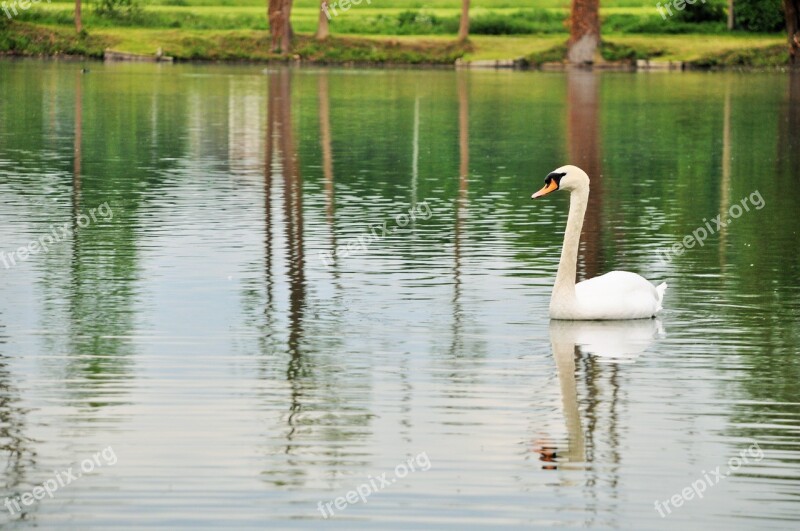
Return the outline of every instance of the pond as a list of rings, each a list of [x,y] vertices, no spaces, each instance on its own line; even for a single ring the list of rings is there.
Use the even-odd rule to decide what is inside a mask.
[[[800,520],[800,77],[766,73],[628,73],[322,69],[208,65],[150,65],[6,60],[0,67],[0,442],[3,458],[0,520],[10,528],[215,527],[444,529],[526,527],[787,529]],[[669,285],[659,318],[624,322],[550,322],[548,307],[567,217],[568,193],[530,200],[550,171],[569,162],[585,169],[592,182],[578,260],[579,280],[620,268]]]

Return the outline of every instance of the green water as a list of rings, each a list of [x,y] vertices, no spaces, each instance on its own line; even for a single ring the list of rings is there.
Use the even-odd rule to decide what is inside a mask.
[[[0,355],[0,521],[10,528],[397,528],[524,527],[794,529],[800,519],[800,79],[781,74],[626,74],[280,69],[257,67],[97,64],[26,61],[0,62]],[[581,279],[621,268],[669,285],[663,314],[656,320],[630,323],[550,323],[546,314],[566,223],[567,194],[530,201],[548,172],[568,162],[583,167],[593,180],[577,270]]]

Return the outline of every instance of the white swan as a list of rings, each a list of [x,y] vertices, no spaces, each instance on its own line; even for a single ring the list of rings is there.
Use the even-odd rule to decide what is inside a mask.
[[[551,298],[549,312],[551,319],[576,320],[616,320],[652,318],[662,309],[662,302],[667,285],[663,283],[656,287],[640,275],[623,271],[614,271],[576,284],[576,268],[580,236],[589,195],[589,176],[577,166],[567,165],[555,170],[546,176],[544,187],[532,195],[532,200],[558,190],[570,191],[570,207],[559,266]]]

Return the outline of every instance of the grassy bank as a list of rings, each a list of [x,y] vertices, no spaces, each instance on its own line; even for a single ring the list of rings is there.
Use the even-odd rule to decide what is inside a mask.
[[[318,0],[295,0],[292,19],[297,35],[291,59],[330,64],[452,64],[457,58],[467,61],[525,59],[532,65],[563,60],[567,31],[564,21],[568,14],[564,0],[539,0],[533,9],[527,0],[480,0],[471,10],[471,37],[468,45],[460,46],[454,43],[461,0],[380,0],[365,1],[331,20],[332,38],[322,44],[309,37],[317,27]],[[179,60],[264,61],[288,60],[269,53],[264,0],[156,0],[130,16],[111,18],[98,16],[90,3],[84,11],[85,34],[77,35],[72,27],[72,3],[37,3],[11,20],[0,20],[0,53],[29,56],[74,55],[100,58],[106,48],[141,54],[154,54],[157,49]],[[720,22],[689,24],[674,20],[662,20],[653,6],[642,4],[641,0],[607,0],[601,10],[604,37],[603,56],[606,61],[629,61],[644,58],[687,62],[699,67],[773,67],[787,64],[783,34],[765,35],[726,31]]]
[[[376,39],[353,37],[332,37],[321,43],[309,35],[296,35],[292,57],[276,55],[269,52],[269,34],[265,31],[223,31],[122,29],[98,30],[78,35],[72,28],[37,25],[26,23],[12,23],[4,31],[0,31],[0,53],[19,56],[81,56],[101,59],[106,48],[151,55],[160,47],[165,54],[179,60],[234,61],[284,61],[297,59],[322,64],[432,64],[451,65],[471,49],[470,45],[459,45],[451,40],[415,38],[412,42],[388,38]]]
[[[661,35],[645,37],[626,35],[611,35],[605,37],[601,50],[602,59],[609,62],[631,62],[642,59],[677,62],[682,62],[693,68],[775,68],[788,66],[787,46],[782,38],[767,36],[745,36],[739,35],[710,37],[699,35]],[[566,53],[566,44],[562,41],[550,47],[541,47],[521,57],[532,68],[543,64],[563,61]]]
[[[251,4],[248,0],[236,5],[197,5],[203,0],[163,0],[170,3],[147,5],[141,9],[112,16],[99,16],[90,4],[84,9],[83,22],[89,28],[130,27],[211,30],[239,29],[268,30],[264,2]],[[360,4],[330,19],[331,31],[336,34],[407,35],[455,35],[459,27],[460,2],[421,2],[398,0],[374,0],[370,5],[363,0]],[[557,34],[566,32],[565,21],[569,14],[566,2],[538,1],[535,6],[515,0],[500,1],[482,0],[479,5],[473,5],[470,13],[470,30],[473,35],[510,35]],[[664,20],[652,6],[635,5],[627,0],[617,0],[601,7],[601,21],[606,30],[615,33],[717,33],[725,31],[724,21],[691,24],[677,20]],[[48,25],[69,25],[72,21],[74,5],[70,2],[39,3],[15,15],[13,20]],[[292,10],[292,25],[299,33],[314,33],[318,22],[319,1],[296,1]]]

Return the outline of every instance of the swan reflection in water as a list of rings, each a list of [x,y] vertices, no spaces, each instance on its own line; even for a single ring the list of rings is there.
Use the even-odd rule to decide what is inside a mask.
[[[539,459],[545,463],[544,469],[570,468],[568,463],[574,464],[586,461],[585,440],[581,422],[576,374],[576,355],[590,356],[599,363],[612,364],[632,363],[649,348],[656,338],[664,334],[663,327],[659,319],[641,319],[618,321],[577,321],[551,320],[549,326],[550,341],[560,383],[563,409],[567,430],[566,448],[552,441],[539,440],[534,443],[534,449],[540,455]],[[587,377],[595,378],[594,370]]]

